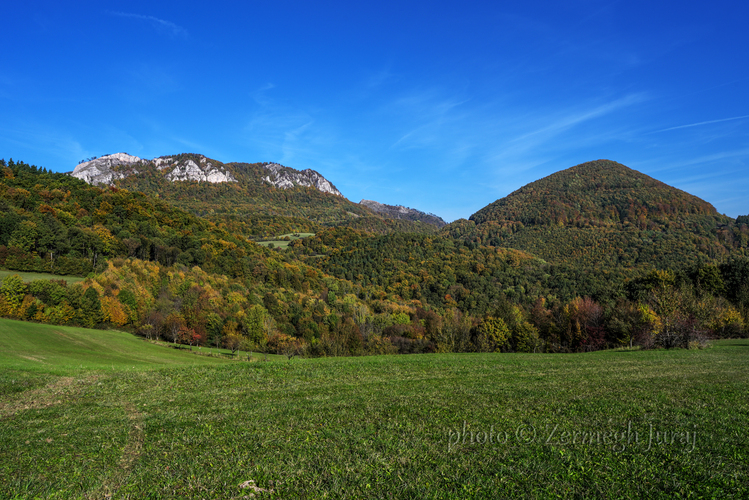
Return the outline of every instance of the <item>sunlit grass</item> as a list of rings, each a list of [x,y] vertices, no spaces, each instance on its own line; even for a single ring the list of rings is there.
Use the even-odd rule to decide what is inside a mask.
[[[301,359],[269,363],[176,364],[157,369],[145,362],[139,367],[49,373],[17,367],[12,370],[29,385],[7,397],[0,423],[0,496],[23,498],[164,498],[241,498],[249,493],[238,485],[252,479],[259,488],[274,489],[274,498],[457,498],[550,497],[573,498],[744,498],[748,493],[749,459],[746,357],[749,341],[717,341],[714,348],[701,351],[619,351],[573,355],[467,354]],[[640,433],[628,441],[570,440],[573,433],[609,434],[627,431]],[[689,440],[651,444],[650,431],[689,434]]]
[[[24,282],[30,282],[34,280],[63,280],[70,284],[71,284],[83,281],[85,278],[74,276],[67,276],[44,273],[26,272],[0,269],[0,282],[7,276],[15,274],[19,275]]]
[[[299,239],[310,237],[315,235],[315,233],[287,233],[289,234],[279,235],[277,240],[269,240],[257,242],[260,246],[270,246],[272,243],[274,248],[286,249],[292,241]],[[286,237],[290,240],[281,240]]]

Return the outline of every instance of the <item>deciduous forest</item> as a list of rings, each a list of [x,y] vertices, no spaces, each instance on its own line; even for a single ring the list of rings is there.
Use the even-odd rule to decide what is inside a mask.
[[[145,168],[106,187],[95,187],[71,176],[4,159],[0,164],[0,267],[13,271],[82,276],[88,279],[72,285],[63,280],[25,280],[11,273],[0,283],[0,316],[51,324],[124,329],[137,335],[177,343],[310,356],[432,352],[579,352],[619,347],[662,348],[700,348],[713,338],[746,336],[749,319],[749,227],[746,215],[735,220],[717,213],[709,203],[613,162],[601,161],[579,165],[530,184],[472,215],[441,228],[422,222],[389,218],[340,197],[305,186],[284,190],[258,182],[257,164],[231,164],[237,183],[168,182],[157,170]],[[256,241],[294,232],[314,235],[291,241],[286,249],[265,248]]]

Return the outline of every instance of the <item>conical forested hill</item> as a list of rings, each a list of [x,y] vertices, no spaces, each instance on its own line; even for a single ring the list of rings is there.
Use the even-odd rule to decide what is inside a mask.
[[[475,213],[470,219],[479,224],[490,221],[514,223],[519,222],[527,226],[545,225],[578,227],[607,225],[622,226],[630,224],[640,227],[647,226],[647,221],[660,222],[690,215],[719,216],[712,204],[613,161],[599,160],[575,166],[531,183]]]
[[[467,220],[457,221],[443,230],[448,234],[484,244],[514,248],[534,254],[548,261],[582,266],[667,267],[700,259],[719,260],[731,253],[746,254],[749,237],[746,225],[737,224],[733,219],[720,214],[707,202],[613,161],[599,160],[575,166],[529,184],[477,212]]]

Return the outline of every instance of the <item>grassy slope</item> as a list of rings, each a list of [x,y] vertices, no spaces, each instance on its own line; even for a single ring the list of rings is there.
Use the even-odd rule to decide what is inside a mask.
[[[44,273],[39,273],[15,271],[3,269],[0,269],[0,282],[7,276],[15,274],[19,275],[24,282],[30,282],[34,280],[63,280],[70,284],[77,283],[86,279],[82,277],[57,275]]]
[[[111,492],[114,498],[240,498],[248,493],[237,485],[253,479],[259,487],[276,489],[276,498],[335,497],[456,498],[543,497],[674,498],[690,496],[740,498],[748,495],[749,457],[746,355],[749,341],[722,341],[707,351],[602,352],[580,355],[424,355],[295,360],[281,363],[232,363],[147,370],[96,370],[49,379],[3,398],[0,413],[0,469],[0,497],[101,498]],[[622,443],[573,442],[561,432],[596,432],[625,431],[629,422],[640,439],[620,451]],[[654,431],[691,432],[688,442],[648,447],[650,425]],[[500,434],[502,443],[471,443],[470,431]],[[462,440],[464,426],[470,433]]]
[[[277,237],[280,238],[289,237],[288,241],[279,239],[277,240],[269,240],[257,242],[260,246],[269,246],[269,244],[273,243],[275,248],[279,248],[286,249],[291,242],[300,239],[314,236],[316,233],[288,233]]]
[[[212,364],[221,363],[222,359],[203,356],[195,356],[183,351],[171,349],[149,343],[126,332],[97,330],[83,328],[48,325],[5,319],[0,319],[0,342],[4,348],[0,351],[0,366],[5,369],[24,370],[57,374],[65,374],[79,370],[116,370],[139,369],[168,366],[183,366],[193,364]]]

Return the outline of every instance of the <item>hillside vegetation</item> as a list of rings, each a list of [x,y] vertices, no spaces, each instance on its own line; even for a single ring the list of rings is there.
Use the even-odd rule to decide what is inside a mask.
[[[311,356],[428,352],[556,352],[587,351],[619,346],[704,347],[709,337],[745,336],[749,310],[749,261],[742,249],[719,244],[707,228],[703,237],[685,227],[677,230],[670,219],[694,222],[694,217],[721,219],[705,204],[687,200],[676,211],[662,210],[654,217],[669,251],[637,265],[596,261],[596,255],[611,256],[605,245],[621,241],[623,253],[652,251],[653,245],[628,239],[630,232],[620,220],[602,218],[605,210],[590,209],[599,226],[580,227],[527,219],[506,241],[531,235],[536,231],[557,231],[559,259],[539,258],[534,250],[492,246],[469,230],[509,221],[488,208],[480,223],[462,221],[445,227],[439,235],[391,231],[386,234],[346,227],[325,228],[304,218],[293,219],[314,236],[289,242],[287,250],[265,248],[249,240],[240,228],[247,222],[242,217],[198,216],[152,196],[113,187],[96,188],[70,177],[19,163],[3,163],[0,194],[0,264],[17,271],[87,275],[87,280],[72,284],[52,278],[28,281],[9,274],[0,282],[0,316],[68,326],[115,326],[152,338],[190,344]],[[604,177],[609,170],[622,177],[619,184],[600,182],[595,186],[613,186],[610,200],[636,194],[646,180],[636,175],[627,185],[628,168],[607,164],[591,172]],[[683,247],[672,242],[704,237],[725,253],[685,256]],[[584,189],[571,188],[571,197],[589,198],[604,207],[587,180]],[[422,223],[364,216],[352,221],[380,220],[382,224]],[[188,193],[192,183],[201,188],[207,183],[174,182],[174,189]],[[527,240],[540,247],[555,242],[542,238]],[[589,231],[590,242],[576,236],[569,231]],[[651,189],[677,196],[657,182]],[[218,190],[233,189],[234,182],[215,185]],[[542,203],[551,203],[553,193],[549,187]],[[203,211],[221,205],[202,202]],[[734,224],[740,235],[746,226]]]
[[[142,193],[113,188],[97,188],[67,175],[51,173],[26,164],[0,161],[3,176],[0,183],[0,264],[15,270],[84,275],[90,272],[103,270],[106,259],[114,257],[131,257],[163,264],[199,265],[211,270],[234,276],[243,275],[247,266],[255,267],[256,260],[266,254],[264,250],[241,237],[219,228],[214,224]]]
[[[473,214],[469,220],[457,221],[443,229],[444,234],[488,245],[510,247],[528,252],[551,262],[586,267],[635,267],[666,268],[695,262],[700,259],[717,260],[733,255],[746,255],[749,244],[749,227],[717,213],[712,205],[696,197],[612,161],[600,160],[578,165],[529,184]]]
[[[323,192],[314,187],[297,186],[287,189],[277,188],[262,179],[269,175],[262,163],[223,163],[210,159],[210,163],[232,174],[238,182],[214,183],[192,181],[172,182],[151,162],[141,163],[131,166],[115,167],[121,170],[137,170],[137,175],[129,175],[113,182],[116,186],[152,195],[194,214],[205,217],[219,225],[224,224],[228,230],[250,237],[268,237],[278,234],[293,232],[315,232],[325,227],[351,225],[374,232],[383,233],[395,231],[436,232],[437,226],[405,220],[395,220],[377,215],[370,209],[337,195]],[[191,160],[200,162],[199,155],[184,154],[173,156],[174,161]]]

